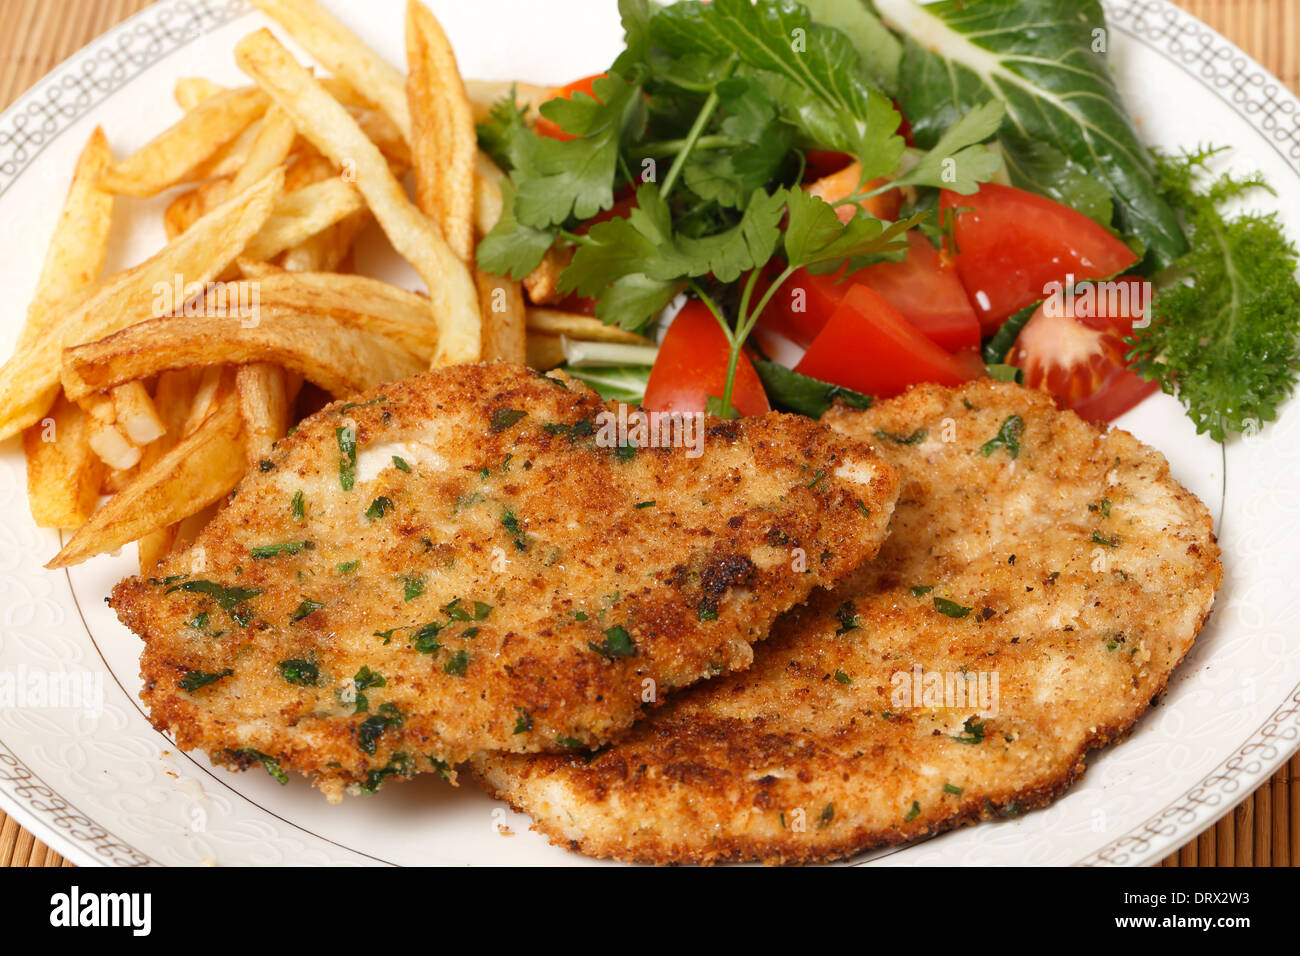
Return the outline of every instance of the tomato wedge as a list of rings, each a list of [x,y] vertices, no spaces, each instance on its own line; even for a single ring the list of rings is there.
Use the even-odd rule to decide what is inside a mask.
[[[1147,302],[1146,287],[1138,276],[1092,285],[1095,294],[1048,300],[1037,310],[1019,334],[1008,361],[1025,371],[1025,385],[1049,391],[1063,408],[1071,409],[1087,420],[1097,422],[1111,421],[1158,389],[1157,383],[1144,381],[1127,366],[1123,338],[1131,333],[1133,322],[1143,314]]]
[[[856,271],[851,282],[866,285],[878,293],[924,336],[950,352],[979,347],[981,335],[980,323],[950,259],[933,247],[925,237],[915,232],[909,234],[909,249],[904,262],[883,263]],[[802,269],[794,272],[765,308],[762,324],[805,348],[813,341],[842,301],[850,285],[842,281],[844,270],[828,275],[813,275]]]
[[[834,203],[853,195],[858,189],[861,172],[861,164],[854,162],[839,171],[824,177],[804,187],[807,192],[830,203]],[[897,219],[902,205],[902,196],[899,190],[893,189],[861,201],[858,205],[877,218],[893,222]],[[855,210],[853,205],[843,205],[836,208],[839,219],[846,224],[854,217]],[[889,180],[882,178],[869,180],[863,187],[863,191],[870,191],[883,185]]]
[[[919,332],[880,295],[864,285],[849,285],[842,301],[795,369],[802,374],[882,398],[898,395],[911,385],[922,382],[956,385],[984,374],[984,366],[975,350],[964,350],[957,355],[949,354]]]
[[[704,412],[709,396],[721,398],[725,388],[729,351],[727,339],[714,316],[703,302],[691,300],[681,310],[668,328],[651,371],[642,406],[648,410],[679,412]],[[749,358],[742,353],[739,358],[732,395],[732,406],[742,416],[761,415],[771,410],[761,382]]]
[[[830,150],[809,150],[804,153],[805,161],[805,169],[804,178],[805,182],[812,182],[841,171],[853,161],[853,157],[849,154]]]
[[[553,89],[550,99],[560,98],[569,99],[578,91],[595,97],[593,86],[595,81],[608,75],[603,73],[583,78],[567,85]],[[560,128],[557,124],[541,115],[534,125],[534,131],[539,135],[563,141],[568,141],[575,138]]]
[[[1139,258],[1129,247],[1094,221],[1064,205],[1023,190],[995,184],[983,184],[975,195],[963,196],[944,190],[940,196],[941,216],[956,216],[952,234],[956,244],[955,265],[985,334],[991,334],[1012,314],[1045,297],[1048,284],[1067,281],[1068,274],[1078,281],[1111,277],[1134,265]]]
[[[806,347],[815,339],[842,301],[849,286],[841,282],[843,270],[827,275],[813,275],[803,268],[794,271],[765,307],[760,324],[781,334],[802,347]],[[779,266],[769,266],[764,275],[768,284],[779,275]],[[759,293],[767,289],[765,284]]]
[[[919,232],[914,231],[908,234],[909,249],[903,262],[886,262],[855,272],[853,282],[866,285],[879,294],[919,331],[936,344],[951,352],[966,348],[978,348],[981,337],[980,323],[953,264],[946,254],[939,251]]]

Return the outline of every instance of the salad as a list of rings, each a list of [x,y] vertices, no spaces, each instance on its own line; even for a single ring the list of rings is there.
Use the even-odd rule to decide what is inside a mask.
[[[489,272],[525,281],[532,299],[658,338],[657,349],[585,345],[564,367],[608,395],[664,410],[750,416],[774,407],[819,416],[837,398],[862,406],[923,381],[951,385],[986,375],[1043,389],[1088,420],[1109,422],[1158,389],[1178,397],[1199,430],[1220,441],[1271,420],[1296,383],[1300,310],[1295,251],[1275,216],[1240,210],[1266,182],[1215,173],[1220,148],[1197,146],[1177,155],[1158,155],[1143,143],[1110,74],[1105,16],[1096,0],[948,0],[924,5],[910,0],[689,0],[662,7],[648,0],[619,0],[626,46],[606,72],[557,90],[535,110],[508,96],[478,128],[480,146],[508,172],[504,215],[478,248],[479,264]]]

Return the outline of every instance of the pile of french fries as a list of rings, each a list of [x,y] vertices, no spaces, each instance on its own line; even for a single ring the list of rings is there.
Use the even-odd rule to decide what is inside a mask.
[[[407,76],[379,57],[313,0],[252,0],[331,74],[320,78],[296,61],[268,29],[244,37],[235,48],[237,62],[253,84],[230,90],[203,78],[182,78],[174,89],[183,118],[126,159],[115,159],[103,130],[96,129],[80,156],[14,355],[0,371],[0,439],[23,433],[31,510],[38,526],[74,531],[48,567],[66,567],[137,542],[141,572],[193,540],[241,479],[297,421],[304,382],[338,398],[433,367],[494,359],[551,368],[563,361],[565,339],[645,345],[645,340],[586,316],[554,310],[560,258],[552,254],[522,285],[476,269],[475,246],[502,214],[501,172],[478,148],[475,127],[496,99],[511,93],[532,112],[552,91],[536,86],[463,81],[446,35],[426,6],[411,0],[406,15]],[[114,275],[102,275],[117,199],[177,192],[164,214],[167,245],[145,262]],[[372,218],[427,285],[422,295],[353,273],[352,242]],[[414,202],[402,183],[411,174]]]

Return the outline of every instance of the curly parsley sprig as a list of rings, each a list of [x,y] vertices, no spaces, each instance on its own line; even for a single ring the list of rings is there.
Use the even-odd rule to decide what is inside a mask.
[[[1161,191],[1182,215],[1192,248],[1161,277],[1161,288],[1152,302],[1150,326],[1136,330],[1128,342],[1140,375],[1158,381],[1165,392],[1181,399],[1198,431],[1222,442],[1231,434],[1253,430],[1276,417],[1278,405],[1293,392],[1300,361],[1300,284],[1296,280],[1297,251],[1284,233],[1276,215],[1249,212],[1229,216],[1223,210],[1229,202],[1268,187],[1260,176],[1210,175],[1209,163],[1222,149],[1203,149],[1178,156],[1157,156]]]

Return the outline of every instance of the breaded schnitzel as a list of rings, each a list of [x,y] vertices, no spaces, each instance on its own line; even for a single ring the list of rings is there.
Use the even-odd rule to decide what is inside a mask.
[[[1165,458],[1121,430],[1103,432],[1056,407],[1044,393],[984,380],[956,389],[921,385],[864,413],[835,409],[825,420],[845,435],[874,441],[903,481],[890,535],[878,557],[843,584],[781,619],[750,669],[679,695],[590,762],[563,756],[488,755],[473,765],[488,789],[527,813],[554,842],[594,856],[661,863],[754,860],[776,863],[829,860],[933,834],[966,822],[1016,813],[1050,802],[1082,773],[1087,752],[1124,734],[1160,693],[1209,614],[1222,575],[1210,517],[1201,502],[1171,479]]]
[[[750,666],[753,642],[765,637],[777,616],[872,557],[883,538],[897,491],[896,476],[867,445],[802,418],[776,414],[738,422],[700,417],[701,456],[683,447],[641,447],[604,441],[604,403],[587,386],[500,364],[451,368],[379,388],[310,417],[250,474],[189,552],[169,557],[149,580],[129,579],[116,586],[110,602],[125,624],[145,639],[142,694],[156,726],[226,765],[308,773],[333,798],[351,783],[371,791],[387,777],[451,769],[477,751],[587,750],[621,732],[668,690]]]

